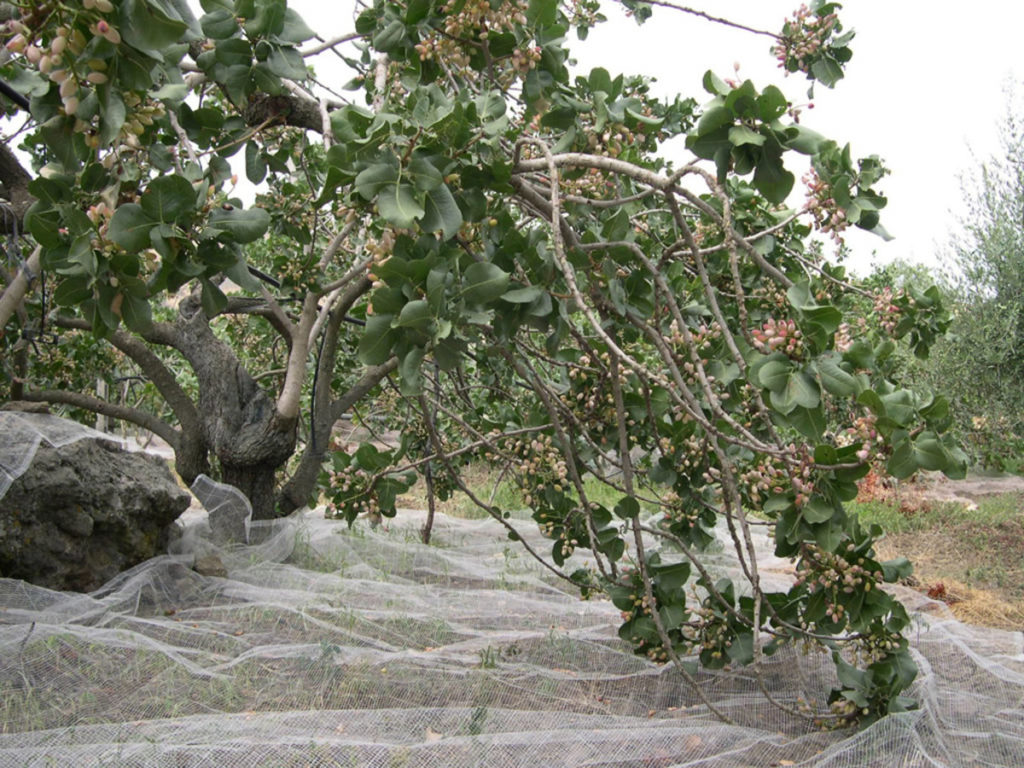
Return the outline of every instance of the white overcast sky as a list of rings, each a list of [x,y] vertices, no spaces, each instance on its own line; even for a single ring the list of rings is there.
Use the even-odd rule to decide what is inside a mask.
[[[855,156],[880,155],[893,172],[880,186],[890,201],[881,221],[895,238],[891,243],[859,231],[847,239],[854,252],[849,264],[863,274],[873,262],[884,263],[898,257],[932,265],[963,210],[960,178],[998,150],[998,129],[1007,108],[1006,86],[1024,79],[1024,3],[1020,0],[975,0],[968,2],[909,0],[848,0],[840,15],[846,28],[857,30],[846,78],[832,91],[816,87],[814,111],[805,111],[801,123],[852,147]],[[784,78],[769,52],[770,40],[658,7],[650,22],[639,27],[615,6],[608,8],[609,22],[598,27],[583,44],[571,36],[571,47],[583,73],[598,65],[611,71],[653,76],[661,94],[680,93],[704,101],[701,79],[706,69],[732,77],[734,63],[740,63],[740,77],[752,79],[759,88],[775,82],[795,104],[806,102],[807,80],[793,76]],[[776,32],[799,3],[794,0],[716,0],[688,5],[757,28]],[[352,7],[348,1],[292,0],[290,4],[324,37],[352,28]]]

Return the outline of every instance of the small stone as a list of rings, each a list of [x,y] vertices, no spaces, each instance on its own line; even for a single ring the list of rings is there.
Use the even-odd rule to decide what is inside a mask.
[[[193,569],[201,575],[209,577],[218,577],[227,578],[228,572],[220,557],[215,554],[209,554],[204,556],[196,558]]]

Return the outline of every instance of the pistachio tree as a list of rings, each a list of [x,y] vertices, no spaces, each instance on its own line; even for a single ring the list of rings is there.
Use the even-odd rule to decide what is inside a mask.
[[[331,516],[392,515],[415,470],[427,471],[439,494],[462,489],[520,541],[517,521],[464,483],[459,469],[470,459],[487,461],[515,480],[551,551],[529,550],[553,572],[591,595],[606,593],[622,613],[621,637],[639,653],[692,679],[694,659],[711,669],[747,664],[759,678],[764,658],[794,643],[833,655],[840,683],[826,702],[773,701],[796,716],[864,723],[913,705],[904,693],[916,674],[906,641],[907,611],[881,587],[909,573],[906,561],[878,562],[873,545],[882,531],[862,526],[844,507],[872,465],[904,478],[921,469],[962,472],[963,456],[949,438],[946,400],[900,386],[886,362],[902,338],[923,355],[949,322],[937,293],[883,297],[885,322],[861,327],[852,308],[876,301],[823,259],[813,237],[859,227],[881,233],[883,164],[811,130],[779,86],[703,75],[704,94],[655,99],[645,78],[606,71],[572,72],[569,48],[603,18],[591,0],[376,0],[358,9],[349,26],[316,34],[284,0],[201,0],[201,14],[179,0],[51,0],[27,5],[5,4],[7,142],[0,146],[0,178],[9,192],[11,265],[0,314],[9,351],[31,348],[41,327],[87,333],[111,346],[164,399],[163,413],[59,385],[60,370],[33,371],[31,354],[4,358],[13,396],[94,411],[141,424],[170,442],[183,479],[208,471],[243,489],[259,518],[280,515],[322,498]],[[829,88],[838,84],[852,51],[835,3],[816,2],[762,35],[784,71]],[[404,431],[400,447],[336,444],[331,429],[343,414],[381,396]],[[764,587],[754,543],[755,527],[769,531],[776,555],[795,561],[796,581],[783,592]],[[637,22],[657,11],[695,25],[722,21],[667,3],[626,3]],[[702,554],[722,536],[739,561],[738,583],[710,570]],[[348,73],[325,84],[316,77],[319,55],[330,55]],[[684,159],[660,151],[673,138],[686,146]]]

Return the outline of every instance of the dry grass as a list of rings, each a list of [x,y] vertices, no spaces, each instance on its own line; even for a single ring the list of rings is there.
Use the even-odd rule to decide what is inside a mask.
[[[905,555],[915,566],[910,585],[933,598],[947,603],[956,617],[966,623],[1019,631],[1024,624],[1024,496],[1018,494],[979,495],[956,502],[934,501],[921,486],[905,485],[897,491],[878,487],[868,483],[856,506],[862,517],[881,524],[889,533],[876,549],[882,560]]]

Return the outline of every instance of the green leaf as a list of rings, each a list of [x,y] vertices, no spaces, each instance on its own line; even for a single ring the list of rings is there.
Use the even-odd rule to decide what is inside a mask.
[[[140,204],[144,212],[152,219],[161,223],[173,223],[179,220],[185,213],[193,211],[196,199],[196,194],[191,184],[181,176],[175,175],[167,175],[156,178],[149,186],[140,198]]]
[[[424,208],[417,200],[412,186],[404,183],[392,183],[382,186],[377,198],[377,205],[382,216],[395,226],[399,228],[409,228],[414,226],[416,220],[424,216],[426,212]]]
[[[786,112],[789,107],[788,101],[786,97],[780,89],[773,85],[768,85],[757,99],[758,118],[765,123],[769,123],[781,117]]]
[[[390,466],[392,462],[392,455],[390,451],[381,451],[373,444],[369,442],[363,442],[356,451],[354,457],[355,461],[359,468],[365,469],[369,472],[374,473],[378,472]]]
[[[422,392],[423,381],[421,366],[425,353],[421,347],[413,347],[402,359],[399,367],[400,385],[402,393],[408,396],[415,396]]]
[[[304,80],[309,76],[304,61],[301,55],[295,48],[274,45],[267,59],[267,63],[272,73],[280,77],[298,81]]]
[[[762,146],[765,142],[765,136],[743,125],[737,125],[730,128],[728,134],[730,142],[735,146],[749,145]]]
[[[914,422],[916,418],[915,400],[913,394],[905,389],[900,389],[882,396],[881,401],[884,405],[884,415],[901,426],[908,426]]]
[[[451,371],[457,369],[461,362],[466,349],[465,343],[460,340],[449,337],[443,339],[435,345],[433,352],[435,360],[442,371]]]
[[[254,37],[275,35],[281,32],[284,26],[284,17],[286,9],[286,0],[258,0],[255,4],[256,13],[254,17],[245,22],[245,31],[250,37]]]
[[[882,570],[884,581],[887,583],[894,583],[902,579],[908,578],[913,573],[913,564],[905,557],[900,557],[895,559],[884,561],[880,563]]]
[[[923,432],[913,440],[914,459],[919,468],[929,471],[942,471],[950,464],[950,457],[938,436],[931,432]]]
[[[126,326],[133,331],[143,333],[149,330],[152,326],[152,313],[150,304],[147,299],[126,293],[122,302],[121,309],[122,318]]]
[[[245,209],[237,208],[233,207],[215,209],[210,215],[207,229],[203,232],[218,238],[225,235],[228,240],[240,244],[253,242],[263,236],[269,227],[270,217],[266,210],[256,207]]]
[[[889,474],[898,479],[903,479],[911,476],[917,471],[918,467],[914,453],[913,443],[909,438],[905,438],[894,446],[892,455],[887,463],[887,470]]]
[[[66,278],[59,284],[52,297],[54,302],[59,306],[76,306],[87,299],[93,298],[92,279],[89,275],[75,275]]]
[[[65,242],[60,230],[64,225],[59,211],[49,207],[40,200],[31,205],[25,216],[25,227],[39,245],[49,249],[57,249]]]
[[[235,35],[239,29],[237,19],[233,11],[226,8],[218,8],[202,16],[199,20],[203,34],[215,41],[227,39]]]
[[[253,141],[246,142],[245,153],[245,170],[247,179],[254,184],[260,184],[266,176],[267,172],[267,164],[262,154],[261,148],[257,142]]]
[[[541,27],[546,27],[555,24],[557,17],[558,4],[556,0],[529,0],[526,13],[527,19]]]
[[[100,123],[99,140],[102,146],[106,146],[112,143],[119,135],[127,117],[127,112],[124,102],[116,89],[108,87],[102,90],[101,105],[102,118]]]
[[[625,520],[634,518],[640,513],[640,507],[635,497],[629,496],[625,496],[616,504],[613,510],[616,515]]]
[[[393,346],[399,334],[392,327],[392,315],[374,315],[367,319],[358,347],[358,359],[365,365],[380,365],[386,362],[391,356]]]
[[[118,207],[112,217],[108,227],[108,236],[119,246],[130,252],[138,252],[151,246],[150,232],[157,222],[146,213],[140,204],[128,203]]]
[[[315,33],[305,22],[297,12],[288,7],[285,11],[283,23],[279,32],[274,36],[277,41],[287,43],[298,44],[315,37]]]
[[[788,126],[785,132],[786,140],[783,142],[786,147],[794,150],[802,154],[809,155],[817,154],[822,146],[826,141],[825,137],[820,134],[801,125]]]
[[[754,660],[753,636],[752,632],[747,631],[737,635],[732,641],[732,644],[728,647],[727,652],[728,657],[735,663],[741,665],[746,665],[750,663]]]
[[[506,292],[510,279],[510,274],[489,262],[476,262],[467,269],[464,275],[462,297],[469,304],[484,304],[499,298]]]
[[[827,501],[819,497],[813,497],[802,507],[802,517],[809,523],[815,524],[825,522],[831,519],[835,512],[834,507]]]
[[[124,0],[120,3],[118,29],[124,42],[159,61],[164,61],[163,53],[182,40],[189,27],[182,19],[179,13],[158,0]]]
[[[797,407],[791,412],[785,416],[786,421],[803,435],[812,440],[820,440],[825,431],[827,424],[823,408],[819,406],[814,408]]]
[[[393,327],[406,328],[414,328],[423,329],[429,326],[434,318],[429,303],[425,300],[415,300],[407,303],[403,306],[398,317],[393,323]]]
[[[691,568],[689,561],[684,560],[674,563],[651,565],[649,569],[659,589],[665,592],[672,592],[682,589],[690,578]]]
[[[834,87],[837,82],[844,77],[844,73],[840,64],[830,57],[826,56],[822,56],[813,62],[811,66],[811,73],[817,81],[830,88]]]
[[[785,387],[779,392],[772,391],[770,397],[772,405],[785,415],[791,412],[798,407],[813,409],[817,407],[820,401],[820,392],[814,379],[804,371],[796,370],[791,373],[787,379]]]
[[[537,286],[529,286],[525,287],[512,289],[504,293],[500,298],[504,301],[515,304],[528,304],[533,302],[545,294],[545,290]]]
[[[401,20],[395,19],[372,37],[372,44],[375,49],[383,53],[389,53],[399,47],[404,43],[406,35],[406,29],[405,25]]]
[[[782,392],[785,388],[794,369],[793,363],[787,359],[780,358],[770,360],[758,369],[758,378],[761,385],[773,392]]]
[[[441,172],[430,162],[422,156],[416,156],[409,164],[404,175],[411,181],[417,192],[425,192],[433,190],[443,185],[443,178]]]
[[[356,190],[365,200],[374,200],[380,192],[389,185],[397,182],[400,178],[400,171],[397,158],[389,157],[388,159],[369,166],[357,174],[354,182]]]
[[[456,235],[463,222],[462,214],[450,190],[446,184],[442,185],[428,192],[424,201],[424,215],[420,223],[422,229],[429,232],[441,231],[443,240],[448,240]]]
[[[732,124],[735,120],[735,116],[731,109],[721,105],[711,107],[704,112],[697,124],[697,135],[703,137],[713,133],[719,129]]]
[[[228,304],[228,300],[218,286],[209,280],[203,279],[201,282],[202,287],[201,300],[201,304],[205,314],[209,318],[216,317],[226,309]]]
[[[792,190],[795,183],[795,176],[785,169],[781,157],[781,152],[771,150],[766,146],[761,158],[756,167],[753,179],[753,183],[756,189],[762,193],[769,202],[777,204],[783,203]]]
[[[858,383],[854,376],[843,370],[837,362],[838,355],[819,358],[814,364],[814,368],[818,374],[825,390],[836,396],[844,397],[856,394],[858,387]]]
[[[716,96],[723,96],[727,95],[732,91],[732,87],[716,75],[711,70],[707,70],[703,77],[702,83],[705,90],[709,93]]]

